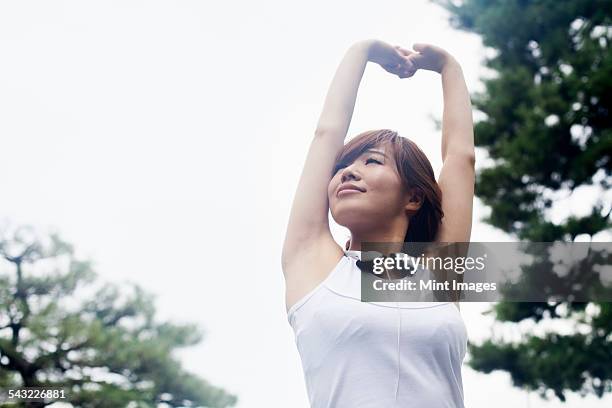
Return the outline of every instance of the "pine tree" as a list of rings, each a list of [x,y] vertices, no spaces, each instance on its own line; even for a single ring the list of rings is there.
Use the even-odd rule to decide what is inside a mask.
[[[612,92],[612,2],[608,0],[469,0],[461,1],[437,0],[450,13],[453,27],[480,35],[484,45],[494,52],[485,62],[495,75],[484,80],[485,92],[473,95],[474,107],[484,115],[475,127],[475,144],[487,151],[495,165],[478,171],[475,193],[492,211],[485,221],[521,240],[534,242],[573,241],[580,234],[592,235],[611,228],[609,203],[604,196],[612,184],[612,126],[610,115]],[[591,329],[586,333],[562,334],[550,331],[545,337],[532,333],[525,335],[520,343],[489,340],[481,345],[470,344],[470,366],[484,372],[501,369],[509,372],[515,385],[538,391],[544,396],[549,389],[564,402],[567,390],[601,395],[612,390],[612,310],[610,303],[598,302],[515,303],[506,301],[495,305],[492,312],[498,321],[519,323],[524,320],[563,319],[574,324],[582,323]],[[551,222],[549,214],[560,192],[571,194],[576,188],[586,185],[600,188],[599,198],[590,204],[591,212],[584,216],[570,216],[560,223]]]
[[[96,285],[97,279],[90,261],[77,259],[72,246],[55,234],[39,238],[31,227],[21,227],[0,237],[0,390],[19,387],[61,388],[65,390],[66,401],[76,407],[97,408],[179,406],[228,407],[236,404],[236,397],[184,370],[172,354],[173,350],[199,344],[203,334],[193,325],[182,325],[156,321],[153,297],[134,284],[129,291],[111,284]],[[42,407],[54,401],[40,402],[20,402],[17,406]]]

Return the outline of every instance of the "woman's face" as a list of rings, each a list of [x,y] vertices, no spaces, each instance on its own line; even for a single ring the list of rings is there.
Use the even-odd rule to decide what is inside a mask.
[[[330,210],[335,221],[339,224],[351,229],[369,229],[373,226],[378,226],[391,221],[397,217],[404,217],[407,194],[397,170],[395,160],[390,150],[380,146],[376,146],[365,151],[351,163],[339,169],[333,176],[328,186],[328,197]],[[356,187],[360,191],[352,190],[338,191],[349,185]]]

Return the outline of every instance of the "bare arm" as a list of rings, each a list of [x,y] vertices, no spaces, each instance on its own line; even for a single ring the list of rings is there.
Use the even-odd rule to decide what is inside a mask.
[[[332,80],[324,104],[297,188],[289,218],[282,254],[283,269],[286,275],[285,266],[298,259],[304,249],[309,248],[323,240],[334,242],[329,229],[328,216],[329,207],[327,190],[336,157],[343,147],[345,138],[349,128],[361,79],[368,61],[379,63],[388,71],[406,77],[413,74],[408,69],[411,64],[389,45],[377,40],[365,40],[352,45],[345,54]]]
[[[325,99],[323,109],[316,128],[315,135],[319,135],[324,134],[338,140],[343,143],[351,121],[359,86],[368,61],[369,41],[362,41],[352,45],[345,54],[334,76]]]
[[[469,242],[471,235],[473,203],[475,178],[475,158],[473,124],[470,99],[469,94],[460,65],[452,56],[449,55],[441,71],[444,105],[442,127],[442,135],[441,150],[443,165],[438,182],[442,192],[442,207],[444,215],[436,241],[450,243]],[[448,247],[448,256],[463,257],[467,255],[470,246],[461,244],[456,244]],[[454,301],[455,304],[460,311],[460,301]]]
[[[323,110],[316,128],[296,190],[287,228],[282,253],[283,270],[286,276],[289,264],[299,259],[301,252],[315,244],[323,236],[331,236],[328,220],[328,205],[327,189],[336,156],[342,148],[351,120],[359,85],[368,61],[368,45],[364,41],[351,46],[345,54],[334,76],[325,100]]]
[[[454,58],[450,57],[442,71],[442,81],[444,102],[441,149],[443,165],[438,181],[443,197],[442,208],[445,215],[438,236],[438,242],[469,242],[471,234],[475,176],[475,158],[473,124],[470,97],[466,86],[461,67]]]
[[[444,102],[444,106],[442,128],[442,158],[444,162],[449,154],[456,155],[462,155],[469,158],[474,156],[474,139],[472,113],[470,98],[460,65],[454,58],[450,57],[442,71],[442,81]]]
[[[400,49],[402,53],[412,60],[417,68],[434,71],[441,74],[442,81],[444,105],[442,127],[442,136],[441,149],[443,165],[438,182],[442,192],[442,207],[444,214],[436,242],[469,242],[471,233],[473,200],[474,194],[475,172],[474,168],[475,162],[473,125],[470,99],[461,68],[458,62],[446,51],[436,46],[424,44],[415,44],[414,48],[419,53],[414,53],[408,50]]]

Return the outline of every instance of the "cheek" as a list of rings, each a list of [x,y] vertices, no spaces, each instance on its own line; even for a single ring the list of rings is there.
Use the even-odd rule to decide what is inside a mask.
[[[329,200],[331,200],[333,193],[337,187],[337,183],[332,179],[328,185],[327,193],[328,199]]]
[[[381,171],[373,175],[368,183],[375,189],[387,193],[395,188],[397,181],[393,175],[386,171]]]
[[[399,200],[402,196],[402,186],[401,181],[396,179],[395,177],[381,177],[375,184],[372,189],[381,200],[388,200],[395,201]]]
[[[331,195],[332,192],[335,191],[340,184],[340,178],[337,173],[336,175],[332,176],[333,177],[329,180],[328,187],[328,195]]]

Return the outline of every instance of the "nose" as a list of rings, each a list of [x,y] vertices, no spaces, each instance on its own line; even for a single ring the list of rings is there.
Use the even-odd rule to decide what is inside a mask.
[[[360,180],[360,176],[354,170],[354,163],[344,168],[341,174],[341,183],[343,183],[350,179],[359,180]]]

